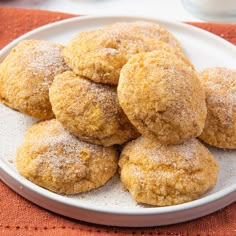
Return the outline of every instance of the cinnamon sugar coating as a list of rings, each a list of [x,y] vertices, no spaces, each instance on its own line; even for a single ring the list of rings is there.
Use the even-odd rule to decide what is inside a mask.
[[[147,139],[142,136],[137,139],[127,144],[123,150],[120,157],[119,164],[121,171],[121,180],[125,188],[130,192],[132,196],[137,202],[160,206],[175,205],[191,201],[198,198],[208,190],[212,188],[216,184],[218,172],[218,164],[207,148],[196,139],[191,139],[179,145],[163,145],[153,140]]]
[[[56,77],[50,89],[50,99],[55,116],[63,125],[69,131],[80,138],[80,139],[90,143],[99,144],[106,146],[110,146],[114,144],[121,144],[138,137],[139,133],[138,132],[129,121],[119,105],[117,95],[116,87],[96,83],[76,75],[72,72],[66,72]]]
[[[178,41],[172,34],[155,23],[141,21],[139,22],[129,22],[117,23],[113,25],[110,25],[102,29],[86,31],[80,33],[73,39],[70,42],[63,51],[65,59],[68,64],[75,73],[99,83],[103,83],[117,85],[118,83],[120,71],[122,67],[132,55],[142,52],[146,52],[155,50],[161,47],[160,42],[165,43],[180,53],[183,53]]]
[[[190,64],[183,60],[175,54],[163,49],[151,52],[138,54],[132,57],[122,69],[118,87],[118,96],[120,105],[131,122],[138,130],[142,134],[148,138],[155,139],[159,142],[165,144],[177,144],[183,142],[188,139],[199,136],[203,129],[206,117],[206,111],[205,94],[196,73],[194,69]]]
[[[18,149],[16,159],[17,168],[21,175],[38,185],[57,193],[66,194],[74,194],[87,191],[104,185],[115,173],[117,168],[118,156],[116,150],[112,147],[106,148],[101,146],[89,144],[78,139],[65,130],[61,124],[56,120],[54,119],[34,124],[27,130],[23,144]]]
[[[166,29],[159,25],[159,24],[149,21],[134,21],[130,22],[119,22],[105,26],[105,30],[111,30],[111,32],[124,33],[129,32],[132,34],[139,34],[144,36],[148,38],[154,38],[166,43],[172,47],[177,48],[181,51],[182,47],[180,43],[176,37]]]
[[[10,107],[28,115],[40,119],[51,119],[54,115],[52,111],[48,93],[49,88],[53,80],[55,75],[59,74],[69,69],[64,60],[62,54],[63,47],[57,44],[41,40],[23,40],[16,47],[12,49],[10,53],[0,65],[0,100]]]
[[[200,74],[200,78],[206,92],[207,116],[205,126],[201,135],[199,138],[205,142],[209,144],[220,148],[224,148],[235,149],[236,147],[236,70],[220,67],[215,67],[211,68],[204,69]]]

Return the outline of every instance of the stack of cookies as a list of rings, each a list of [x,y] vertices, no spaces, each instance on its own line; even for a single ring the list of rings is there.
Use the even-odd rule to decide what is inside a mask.
[[[233,80],[236,72],[226,68],[212,68],[198,74],[182,49],[178,40],[168,31],[155,23],[141,21],[137,22],[124,22],[112,24],[100,29],[81,32],[64,47],[50,42],[35,40],[24,41],[14,48],[0,66],[0,95],[1,101],[12,108],[43,121],[35,124],[27,130],[23,144],[19,148],[17,154],[17,167],[20,173],[31,181],[54,192],[65,194],[74,194],[90,190],[102,186],[116,173],[118,166],[122,183],[137,202],[160,206],[175,205],[196,199],[216,184],[218,172],[218,164],[210,152],[196,137],[200,137],[204,142],[223,148],[236,148],[236,120],[233,96],[236,85]],[[220,115],[218,109],[223,108],[225,95],[231,84],[235,84],[227,100],[231,106],[230,110]]]

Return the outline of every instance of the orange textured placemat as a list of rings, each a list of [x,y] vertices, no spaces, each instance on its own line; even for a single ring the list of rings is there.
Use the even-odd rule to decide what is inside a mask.
[[[45,210],[27,201],[7,187],[4,183],[0,181],[0,236],[22,236],[33,235],[62,236],[67,235],[71,236],[78,235],[141,235],[194,235],[205,236],[209,235],[226,236],[232,236],[236,235],[236,203],[230,205],[222,210],[196,220],[179,224],[169,226],[145,228],[126,228],[110,227],[91,224],[67,218]],[[48,23],[71,17],[74,15],[46,11],[6,8],[0,7],[0,48],[7,44],[15,38],[35,28]],[[195,23],[190,23],[212,32],[236,44],[236,25],[232,24],[217,24]]]

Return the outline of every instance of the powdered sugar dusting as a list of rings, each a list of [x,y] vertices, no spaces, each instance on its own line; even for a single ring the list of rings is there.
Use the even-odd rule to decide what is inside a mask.
[[[81,98],[85,96],[88,101],[96,101],[96,104],[104,111],[102,115],[105,115],[107,120],[112,119],[112,120],[117,119],[117,114],[121,113],[122,111],[119,105],[118,100],[117,94],[116,87],[115,87],[108,85],[95,83],[89,80],[80,78],[80,82],[81,86],[80,95]]]
[[[170,145],[168,146],[155,143],[155,142],[151,144],[148,143],[147,139],[140,137],[138,141],[140,145],[136,145],[132,147],[135,151],[137,153],[144,153],[146,157],[153,161],[158,162],[169,163],[167,162],[173,163],[171,159],[172,159],[172,157],[177,155],[181,156],[184,160],[190,160],[195,157],[199,143],[196,139],[192,139],[188,140],[181,144],[177,145]]]
[[[175,151],[180,155],[185,157],[186,159],[190,159],[194,157],[197,151],[198,141],[197,141],[194,139],[190,139],[179,145],[176,145],[173,147],[174,151]]]
[[[215,81],[223,84],[228,82],[232,82],[236,76],[236,70],[234,70],[229,68],[223,67],[212,67],[214,68],[209,68],[205,70],[204,69],[205,73],[207,73],[210,80],[210,82],[212,78],[213,82],[215,78],[217,78],[219,79]]]
[[[32,162],[31,165],[37,166],[37,173],[41,172],[42,176],[45,173],[51,172],[51,176],[55,179],[56,178],[62,178],[63,175],[66,180],[66,175],[68,176],[70,172],[73,172],[73,175],[80,176],[82,177],[86,175],[86,172],[85,167],[81,161],[79,157],[79,153],[74,153],[73,156],[68,154],[67,151],[61,154],[53,150],[48,149],[48,151],[42,154],[37,156]]]
[[[63,152],[69,155],[73,154],[77,154],[83,149],[88,149],[91,153],[95,153],[102,150],[102,147],[97,145],[92,145],[82,141],[77,138],[66,130],[64,128],[57,120],[51,120],[43,123],[39,123],[44,127],[45,125],[45,130],[40,134],[42,135],[35,136],[34,134],[30,136],[31,140],[30,141],[33,145],[31,149],[34,153],[34,151],[44,147],[47,147],[52,156],[56,146],[63,148]]]
[[[234,125],[234,115],[236,107],[236,94],[230,93],[223,96],[215,94],[216,95],[210,95],[207,99],[207,103],[209,107],[214,109],[217,110],[217,115],[221,125],[226,126],[224,127],[229,127]]]
[[[228,126],[232,126],[234,122],[234,113],[236,110],[236,71],[228,68],[220,67],[209,68],[204,70],[200,75],[200,77],[206,90],[207,105],[212,111],[215,110],[215,115],[217,115],[222,125]]]
[[[109,26],[105,27],[105,31],[107,29],[113,34],[124,34],[128,32],[129,34],[129,32],[133,35],[141,35],[147,38],[152,38],[154,39],[163,41],[167,43],[172,46],[180,48],[180,44],[176,38],[170,32],[163,28],[159,25],[153,22],[149,21],[135,21],[133,22],[119,22]]]
[[[52,82],[51,76],[52,77],[64,71],[69,69],[65,62],[63,57],[62,55],[62,51],[63,47],[49,42],[43,41],[37,41],[35,40],[33,44],[27,50],[23,51],[22,58],[24,64],[25,62],[25,68],[30,71],[33,75],[38,76],[43,76],[45,79],[45,81],[49,86]]]
[[[102,48],[101,51],[108,54],[113,55],[113,56],[119,53],[117,49],[111,48]]]
[[[69,176],[71,178],[76,175],[78,177],[84,177],[86,174],[86,166],[84,165],[84,161],[81,157],[81,152],[83,153],[85,151],[93,156],[97,153],[103,153],[102,147],[97,145],[92,145],[79,140],[74,136],[67,132],[57,120],[51,120],[42,122],[33,126],[27,131],[26,135],[30,135],[27,138],[27,143],[30,142],[31,146],[28,155],[34,156],[36,152],[38,153],[36,157],[32,160],[30,165],[33,173],[36,171],[42,175],[45,173],[51,172],[52,178],[62,178],[64,175],[64,179],[69,178],[65,176]],[[30,133],[32,130],[32,134]]]

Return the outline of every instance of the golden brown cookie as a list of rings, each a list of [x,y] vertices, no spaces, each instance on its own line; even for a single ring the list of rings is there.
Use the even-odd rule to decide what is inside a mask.
[[[214,67],[212,68],[208,68],[204,70],[200,73],[200,78],[206,92],[207,116],[205,126],[203,132],[199,138],[205,142],[209,144],[220,148],[224,148],[235,149],[236,147],[236,71],[228,68],[218,67]]]
[[[122,69],[118,87],[118,96],[120,105],[129,119],[138,130],[141,133],[145,136],[156,139],[159,142],[165,144],[178,144],[190,138],[196,137],[200,135],[204,126],[206,114],[205,94],[195,71],[193,67],[176,55],[165,50],[159,50],[146,53],[141,53],[132,57]]]
[[[119,33],[124,32],[124,33],[129,32],[133,34],[137,34],[144,35],[145,37],[157,39],[168,44],[169,45],[182,51],[182,48],[180,43],[176,37],[166,29],[162,27],[158,24],[150,21],[135,21],[131,22],[119,22],[106,26],[105,29],[110,30],[113,32],[115,32]]]
[[[70,41],[63,51],[65,59],[68,64],[76,74],[80,75],[99,83],[103,83],[117,85],[118,83],[120,71],[123,66],[131,56],[138,53],[152,51],[160,48],[160,42],[166,43],[180,53],[183,53],[179,43],[173,35],[155,23],[147,22],[128,22],[123,23],[119,23],[105,27],[105,28],[97,30],[93,30],[79,33],[75,38]]]
[[[50,99],[52,107],[57,119],[61,122],[66,129],[81,139],[90,143],[99,144],[106,146],[110,146],[114,144],[121,144],[139,136],[137,131],[129,121],[119,105],[117,95],[116,87],[95,83],[91,81],[75,75],[73,72],[66,72],[56,77],[50,89]]]
[[[66,194],[75,194],[97,188],[105,184],[115,173],[117,168],[118,156],[116,150],[112,147],[106,148],[101,146],[89,144],[78,139],[66,131],[65,131],[63,127],[57,120],[53,119],[53,120],[44,121],[33,125],[27,130],[23,144],[18,148],[16,160],[18,170],[20,174],[34,183],[57,193]]]
[[[24,40],[12,49],[10,53],[0,65],[0,100],[2,102],[10,107],[28,115],[40,119],[51,119],[54,115],[52,111],[48,93],[49,88],[53,80],[55,75],[59,74],[69,69],[64,60],[62,54],[63,47],[57,44],[41,40]]]
[[[196,139],[192,139],[188,140],[182,144],[176,145],[161,145],[161,144],[143,137],[140,137],[126,145],[121,154],[119,165],[121,169],[121,180],[125,188],[130,192],[132,196],[137,202],[160,206],[165,206],[179,204],[191,201],[198,198],[208,190],[212,188],[216,184],[218,172],[218,164],[207,148]]]

